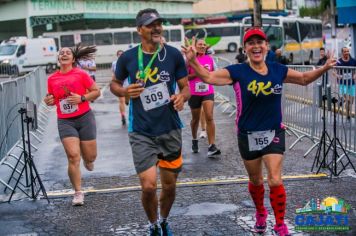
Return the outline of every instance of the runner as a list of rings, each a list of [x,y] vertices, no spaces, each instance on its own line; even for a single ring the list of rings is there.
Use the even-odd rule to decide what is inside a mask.
[[[127,125],[126,124],[126,115],[125,113],[126,109],[125,102],[126,104],[125,97],[119,97],[119,109],[121,117],[122,125],[123,126]],[[112,62],[112,80],[115,80],[115,73],[117,60],[116,60]],[[117,58],[118,58],[122,55],[124,51],[122,50],[118,50],[117,53]],[[125,82],[127,81],[126,79]]]
[[[84,204],[84,194],[81,190],[81,180],[80,163],[82,154],[85,168],[89,171],[94,170],[94,162],[97,155],[96,132],[96,124],[94,115],[90,108],[88,101],[93,101],[100,96],[100,90],[90,76],[84,71],[76,66],[80,59],[91,59],[96,51],[95,46],[87,47],[76,46],[74,49],[66,47],[60,49],[58,59],[60,65],[60,69],[48,77],[48,93],[43,101],[49,106],[57,106],[58,127],[59,135],[67,156],[68,162],[68,175],[75,191],[72,205],[76,206],[80,206]]]
[[[281,98],[283,82],[304,85],[311,83],[336,64],[336,59],[329,59],[324,66],[315,70],[302,73],[288,68],[284,65],[274,62],[265,62],[264,59],[268,49],[267,37],[261,28],[250,28],[245,33],[243,40],[245,50],[249,59],[249,63],[235,64],[213,72],[209,72],[200,64],[196,58],[195,39],[193,39],[191,45],[187,39],[183,50],[187,59],[198,75],[205,83],[216,85],[233,85],[237,102],[237,133],[239,149],[249,176],[248,188],[256,207],[256,218],[255,231],[262,233],[267,229],[266,221],[268,213],[264,206],[264,191],[262,167],[262,162],[267,170],[267,180],[270,190],[270,198],[276,221],[273,231],[280,236],[288,235],[288,229],[284,222],[286,203],[286,195],[281,176],[282,165],[285,148],[285,131],[282,125]]]
[[[94,58],[86,58],[88,59],[83,59],[79,60],[79,64],[80,68],[86,71],[95,82],[96,80],[95,74],[96,72],[96,64]]]
[[[352,69],[339,69],[338,73],[337,75],[334,71],[334,75],[336,75],[338,84],[339,84],[339,93],[342,97],[341,105],[345,108],[342,110],[346,110],[346,116],[349,121],[351,118],[352,110],[352,106],[354,102],[355,94],[356,75]],[[355,67],[356,65],[356,60],[350,56],[350,49],[344,46],[341,50],[342,56],[338,59],[337,64],[337,66],[350,67]]]
[[[111,91],[117,96],[130,96],[129,139],[132,150],[134,164],[140,180],[142,189],[142,203],[150,224],[149,229],[151,235],[171,235],[167,219],[175,198],[177,176],[182,167],[182,145],[181,132],[182,124],[177,112],[183,109],[184,102],[189,99],[189,89],[187,81],[187,72],[182,54],[175,48],[165,44],[160,44],[163,31],[162,24],[163,19],[155,9],[144,9],[139,12],[136,17],[137,30],[141,40],[141,44],[126,51],[118,60],[116,70],[116,80],[111,82]],[[157,165],[159,169],[162,188],[159,200],[160,204],[160,219],[158,219],[158,200],[156,195],[157,187]],[[128,88],[123,88],[123,81],[129,76],[129,84]],[[181,92],[175,95],[176,83]]]
[[[195,73],[194,69],[192,67],[188,66],[189,75],[188,75],[191,97],[188,102],[191,109],[192,118],[191,122],[192,142],[192,153],[199,153],[199,148],[198,143],[197,134],[201,112],[201,108],[203,107],[205,117],[207,134],[209,146],[207,156],[212,157],[221,154],[221,151],[216,147],[215,142],[215,123],[213,118],[214,100],[214,89],[212,85],[205,84]],[[214,71],[214,62],[212,57],[206,54],[207,46],[204,39],[198,39],[195,46],[197,51],[197,59],[201,65],[209,71]]]

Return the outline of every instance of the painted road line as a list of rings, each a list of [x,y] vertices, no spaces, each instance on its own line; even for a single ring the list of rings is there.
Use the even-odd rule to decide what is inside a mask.
[[[226,184],[244,183],[248,182],[248,178],[228,178],[224,179],[213,179],[201,180],[182,182],[177,182],[177,187],[189,187],[213,185]],[[83,192],[88,193],[103,193],[118,192],[133,191],[137,191],[141,189],[141,186],[137,185],[135,186],[129,186],[113,188],[101,189],[87,188],[89,189],[83,189]],[[283,176],[282,179],[287,180],[309,179],[322,178],[327,178],[329,175],[322,173],[318,174],[300,175],[291,175]],[[66,190],[51,191],[47,192],[48,197],[62,197],[74,195],[74,191],[71,189],[64,189]],[[158,185],[158,189],[162,186]]]

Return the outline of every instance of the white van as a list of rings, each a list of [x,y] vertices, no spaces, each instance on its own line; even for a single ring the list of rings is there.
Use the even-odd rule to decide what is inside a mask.
[[[57,63],[57,50],[55,42],[53,38],[37,38],[29,39],[26,37],[13,37],[8,40],[3,41],[0,45],[0,74],[4,74],[15,75],[20,74],[31,71],[38,66],[46,66],[46,70],[48,73],[53,71],[56,67]]]

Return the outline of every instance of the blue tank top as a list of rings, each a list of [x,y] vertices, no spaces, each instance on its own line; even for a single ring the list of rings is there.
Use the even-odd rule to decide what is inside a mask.
[[[283,82],[286,77],[288,69],[286,66],[275,62],[266,62],[268,69],[267,75],[262,75],[253,70],[247,63],[237,64],[231,65],[225,68],[228,70],[233,81],[233,86],[236,97],[237,110],[236,123],[239,131],[245,132],[250,131],[261,131],[280,128],[282,121],[282,113],[281,102]]]

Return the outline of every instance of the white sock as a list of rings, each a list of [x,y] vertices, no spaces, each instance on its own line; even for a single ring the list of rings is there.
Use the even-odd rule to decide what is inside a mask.
[[[167,222],[167,218],[164,218],[160,217],[159,221],[160,223],[165,222]]]
[[[159,225],[159,221],[157,220],[158,221],[151,223],[149,220],[149,227],[153,227],[157,225],[158,227]]]

